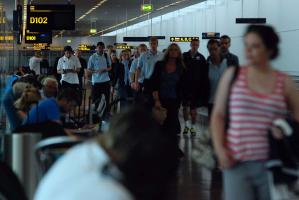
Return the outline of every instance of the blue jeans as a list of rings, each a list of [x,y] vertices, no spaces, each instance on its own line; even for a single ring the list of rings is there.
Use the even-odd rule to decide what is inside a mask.
[[[224,186],[225,200],[271,200],[269,181],[268,176],[268,172],[264,165],[264,162],[260,161],[252,161],[250,162],[243,162],[232,168],[224,171],[223,175],[224,179]]]

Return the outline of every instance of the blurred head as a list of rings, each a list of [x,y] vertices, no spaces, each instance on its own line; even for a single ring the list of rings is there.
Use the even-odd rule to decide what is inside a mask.
[[[77,90],[70,88],[65,88],[60,91],[57,97],[57,101],[60,108],[60,111],[63,113],[67,113],[74,109],[79,103],[80,99],[80,95],[78,91],[79,90]]]
[[[211,58],[213,59],[217,58],[221,56],[221,46],[219,41],[215,39],[210,39],[207,45],[208,50]]]
[[[140,44],[138,49],[139,53],[140,54],[145,53],[147,50],[147,46],[144,44]]]
[[[41,51],[35,51],[34,55],[36,56],[34,57],[41,57]]]
[[[125,50],[124,49],[121,53],[121,59],[122,61],[129,60],[130,60],[130,56],[129,51]]]
[[[48,77],[42,80],[42,82],[44,95],[48,98],[52,97],[56,97],[58,92],[58,83],[56,79],[49,77]]]
[[[167,184],[175,174],[178,166],[177,144],[167,137],[166,134],[161,133],[159,126],[150,114],[143,108],[136,106],[135,107],[124,111],[113,118],[110,124],[109,132],[104,135],[103,134],[105,147],[114,153],[115,157],[111,159],[118,167],[124,176],[123,183],[135,197],[135,199],[159,199],[166,190]]]
[[[172,45],[171,43],[165,53],[165,56],[166,60],[173,59],[181,59],[182,55],[181,49],[180,48],[176,43],[172,43]]]
[[[107,45],[108,53],[111,53],[114,49],[115,48],[111,45]]]
[[[166,63],[170,60],[175,60],[177,67],[179,67],[180,70],[184,68],[185,67],[181,50],[179,46],[175,43],[171,43],[173,44],[170,44],[168,48],[167,47],[167,51],[164,53],[164,57],[163,61]]]
[[[65,46],[64,49],[64,55],[68,58],[70,58],[73,54],[73,50],[71,46]]]
[[[29,74],[25,74],[25,75],[18,79],[16,82],[20,82],[27,83],[39,89],[43,87],[42,86],[40,82],[37,78],[36,76]]]
[[[105,44],[102,42],[98,42],[97,45],[96,50],[98,54],[103,54],[105,49]]]
[[[275,31],[271,26],[259,25],[250,25],[247,29],[244,36],[245,48],[245,53],[248,64],[253,65],[260,65],[269,62],[269,60],[273,60],[277,58],[279,54],[279,44],[280,40],[278,35]]]
[[[81,57],[82,53],[81,50],[77,49],[75,52],[75,56],[77,57]]]
[[[151,50],[153,51],[157,51],[158,45],[158,39],[155,37],[150,37],[149,43],[150,45]]]
[[[111,61],[113,62],[117,62],[118,61],[116,51],[114,50],[112,50],[110,54]]]
[[[127,53],[128,52],[130,58],[132,55],[132,50],[130,49],[126,49]]]
[[[222,54],[223,52],[224,54],[229,52],[229,49],[231,45],[231,38],[229,36],[225,35],[223,35],[222,37],[221,35],[220,41]]]
[[[24,90],[20,98],[14,104],[17,109],[22,111],[27,112],[30,110],[33,105],[36,105],[41,98],[41,96],[38,89],[32,86],[27,86]]]
[[[191,52],[197,52],[199,48],[200,42],[198,39],[193,39],[190,44],[191,50]]]

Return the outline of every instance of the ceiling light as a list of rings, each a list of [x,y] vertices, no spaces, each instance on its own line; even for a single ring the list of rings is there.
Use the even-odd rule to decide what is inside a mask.
[[[152,13],[153,12],[148,12],[150,13],[146,13],[136,17],[129,19],[126,21],[124,21],[120,23],[107,28],[103,30],[99,31],[96,33],[90,35],[88,36],[92,36],[103,33],[107,31],[115,28],[127,23],[127,22],[131,22],[148,15]],[[181,0],[177,1],[173,3],[163,6],[155,10],[158,11],[168,8],[168,7],[177,5],[187,1],[189,0]]]
[[[102,0],[86,12],[80,17],[76,20],[76,24],[77,23],[87,16],[89,14],[95,10],[96,9],[103,4],[109,0]]]

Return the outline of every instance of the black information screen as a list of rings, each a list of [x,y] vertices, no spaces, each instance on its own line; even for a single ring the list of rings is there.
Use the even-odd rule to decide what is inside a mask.
[[[32,32],[28,30],[26,30],[25,35],[25,43],[29,44],[44,43],[51,44],[52,42],[52,32]]]
[[[29,30],[34,31],[39,31],[62,30],[74,30],[75,28],[75,5],[55,5],[38,4],[34,5],[29,5],[27,9],[27,26]]]

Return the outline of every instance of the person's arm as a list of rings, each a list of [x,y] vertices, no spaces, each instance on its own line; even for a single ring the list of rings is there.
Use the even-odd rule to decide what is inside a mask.
[[[78,57],[74,57],[76,58],[76,63],[75,70],[78,74],[79,73],[82,67],[80,61]]]
[[[299,123],[299,93],[295,82],[289,77],[286,78],[285,87],[285,94],[288,105],[288,107],[295,121]]]
[[[130,83],[133,83],[135,80],[135,73],[137,68],[138,60],[136,57],[135,61],[134,59],[131,65],[130,72],[129,70],[130,76],[129,77]]]
[[[229,97],[229,91],[230,83],[232,79],[235,68],[229,68],[224,74],[221,79],[217,91],[215,99],[215,102],[212,114],[210,128],[211,126],[211,130],[213,143],[221,168],[229,168],[233,166],[234,162],[229,153],[225,145],[225,136],[226,132],[225,127],[227,107],[227,100]]]
[[[88,61],[87,68],[86,72],[87,71],[88,76],[91,76],[94,70],[94,64],[92,58],[94,57],[92,56],[91,55]]]
[[[33,70],[33,63],[34,65],[33,60],[31,57],[29,60],[29,66],[30,70]]]
[[[112,70],[112,63],[111,59],[109,55],[107,55],[108,62],[109,66],[107,66],[107,70],[106,71],[108,72]]]
[[[239,60],[238,56],[235,55],[235,59],[236,67],[239,67]]]
[[[23,121],[26,119],[27,115],[27,113],[23,111],[19,110],[17,110],[17,113],[20,119]]]
[[[153,94],[154,104],[155,102],[154,106],[157,108],[161,108],[161,104],[159,96],[160,77],[161,67],[160,62],[157,62],[155,65],[154,71],[152,76],[150,80],[152,84],[153,91],[152,96]]]
[[[58,60],[57,69],[57,73],[60,74],[64,74],[63,68],[63,64],[61,59]]]
[[[137,69],[135,75],[135,83],[138,84],[138,79],[142,74],[143,76],[144,70],[144,62],[145,54],[142,54],[138,60]]]

